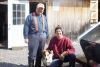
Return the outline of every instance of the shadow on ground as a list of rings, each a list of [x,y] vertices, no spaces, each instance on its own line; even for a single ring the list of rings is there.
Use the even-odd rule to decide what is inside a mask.
[[[29,66],[25,65],[20,64],[20,65],[9,63],[4,62],[0,62],[0,67],[27,67]],[[79,64],[75,64],[75,67],[83,67]],[[61,67],[66,67],[67,66],[68,67],[68,65],[64,65]],[[43,65],[42,67],[44,67]]]
[[[0,62],[0,67],[27,67],[27,65],[20,65],[9,63],[4,62]]]
[[[81,65],[77,63],[76,65],[75,63],[75,67],[83,67]],[[67,65],[65,64],[61,67],[69,67],[67,63]]]

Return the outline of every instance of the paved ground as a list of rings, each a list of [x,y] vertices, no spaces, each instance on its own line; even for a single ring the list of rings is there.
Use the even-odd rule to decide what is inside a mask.
[[[28,63],[27,62],[27,58],[28,54],[27,56],[28,51],[27,48],[22,48],[24,49],[16,50],[10,50],[0,49],[0,67],[27,67]]]
[[[4,49],[0,49],[0,67],[27,67],[28,63],[27,59],[28,55],[28,51],[26,46],[25,48],[17,50],[12,50]],[[76,50],[77,57],[80,56],[84,55],[83,54],[82,51],[79,46],[80,45],[74,45],[77,50]],[[80,67],[82,66],[76,63],[76,67]],[[78,48],[79,49],[77,49],[77,48]],[[82,58],[81,57],[81,59],[82,59]]]

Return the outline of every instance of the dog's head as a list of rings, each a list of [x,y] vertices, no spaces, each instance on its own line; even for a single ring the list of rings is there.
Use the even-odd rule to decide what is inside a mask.
[[[53,54],[48,52],[49,51],[45,51],[45,53],[43,55],[43,64],[45,65],[49,65],[52,61]]]

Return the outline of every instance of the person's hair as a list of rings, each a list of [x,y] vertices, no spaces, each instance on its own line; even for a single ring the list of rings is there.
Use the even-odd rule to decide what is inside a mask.
[[[63,34],[62,28],[59,24],[55,29],[55,34],[57,30],[60,29],[62,32]]]

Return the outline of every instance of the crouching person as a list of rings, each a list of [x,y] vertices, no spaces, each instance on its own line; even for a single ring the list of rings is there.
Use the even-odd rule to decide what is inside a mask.
[[[54,56],[53,54],[53,60],[51,64],[50,63],[50,67],[61,67],[64,61],[65,62],[69,62],[69,67],[75,67],[75,58],[76,58],[75,54],[75,50],[70,39],[63,35],[63,32],[61,27],[59,26],[58,25],[55,29],[55,36],[52,38],[51,39],[49,45],[45,51],[46,53],[46,51],[50,52],[52,49],[53,51]]]

